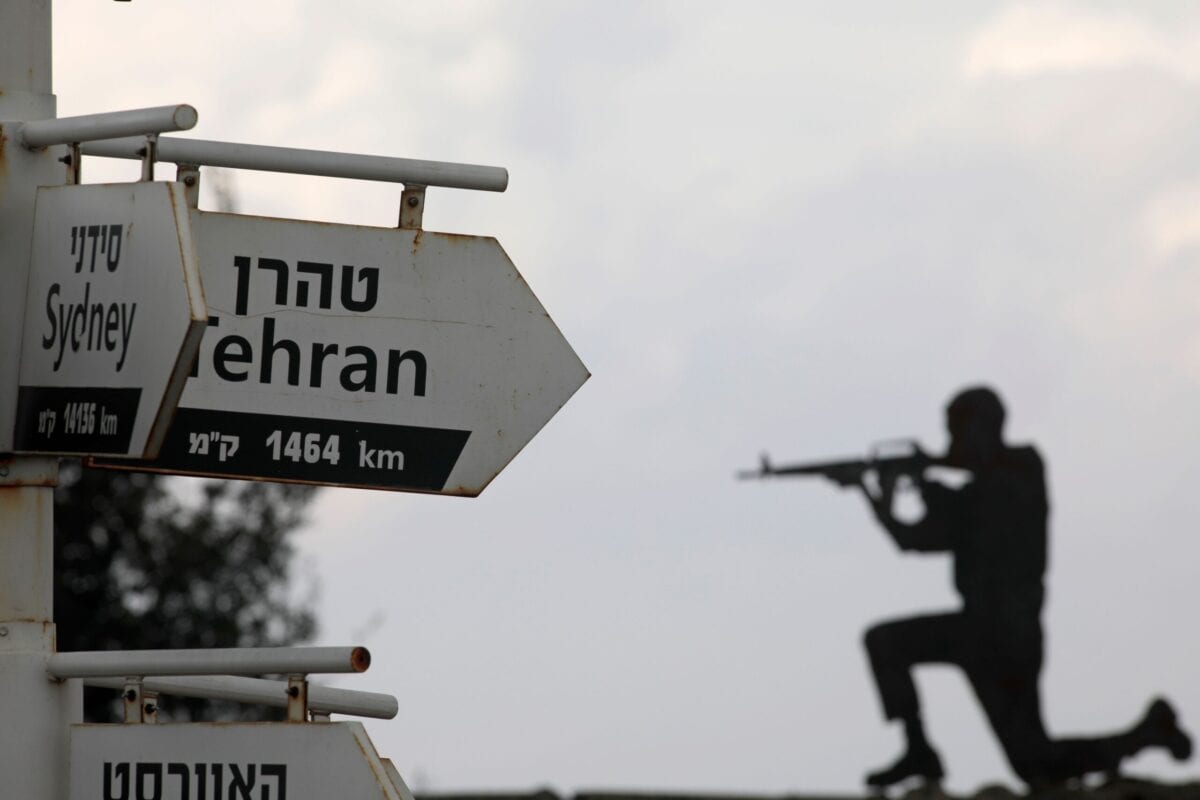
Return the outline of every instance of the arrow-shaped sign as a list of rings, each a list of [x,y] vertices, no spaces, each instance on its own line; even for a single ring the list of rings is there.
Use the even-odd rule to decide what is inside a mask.
[[[474,496],[478,494],[588,378],[588,372],[495,239],[411,230],[372,228],[193,211],[192,224],[210,316],[198,358],[157,461],[102,464],[184,474],[255,478]]]
[[[388,759],[381,758],[359,722],[326,722],[309,724],[262,723],[119,725],[70,725],[70,747],[69,800],[156,798],[160,800],[209,800],[213,798],[254,798],[258,800],[323,800],[334,797],[350,800],[412,800],[412,794]]]

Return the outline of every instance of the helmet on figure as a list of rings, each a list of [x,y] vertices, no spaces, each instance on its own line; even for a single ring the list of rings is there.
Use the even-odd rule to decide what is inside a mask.
[[[1005,412],[1003,404],[995,391],[985,386],[976,386],[962,390],[951,399],[946,409],[946,419],[950,442],[947,454],[947,459],[956,465],[968,468],[984,466],[992,461],[1004,447],[1002,435]]]

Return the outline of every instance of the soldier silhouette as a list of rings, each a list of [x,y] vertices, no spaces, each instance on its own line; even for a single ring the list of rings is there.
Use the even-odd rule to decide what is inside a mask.
[[[960,610],[883,622],[866,631],[865,645],[887,719],[901,721],[906,739],[905,751],[895,763],[866,777],[867,784],[881,789],[915,777],[936,783],[943,775],[942,762],[924,732],[912,668],[921,663],[955,664],[964,671],[1014,772],[1032,787],[1051,785],[1096,772],[1115,773],[1123,759],[1150,747],[1164,748],[1177,760],[1189,758],[1191,738],[1179,727],[1172,707],[1163,699],[1152,700],[1143,718],[1125,731],[1095,738],[1051,739],[1041,719],[1038,681],[1043,659],[1042,611],[1047,553],[1048,502],[1042,460],[1033,446],[1009,446],[1001,437],[1005,411],[997,393],[986,387],[972,387],[958,393],[945,409],[950,445],[941,463],[969,471],[971,478],[957,490],[926,478],[922,470],[907,470],[925,505],[925,515],[913,524],[897,520],[892,511],[896,482],[904,467],[879,467],[875,487],[859,480],[875,517],[903,551],[951,553],[954,564],[954,584],[963,601]]]

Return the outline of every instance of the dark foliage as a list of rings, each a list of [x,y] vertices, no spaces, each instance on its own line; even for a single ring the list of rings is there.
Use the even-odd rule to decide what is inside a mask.
[[[315,631],[310,601],[296,601],[288,581],[293,551],[288,535],[303,522],[303,513],[316,491],[311,487],[242,481],[206,481],[83,468],[77,461],[63,461],[56,497],[55,520],[55,610],[59,651],[288,645],[303,641]],[[172,719],[248,719],[274,716],[268,709],[163,698],[160,715]],[[88,690],[85,715],[89,721],[113,720],[116,708],[114,691]]]

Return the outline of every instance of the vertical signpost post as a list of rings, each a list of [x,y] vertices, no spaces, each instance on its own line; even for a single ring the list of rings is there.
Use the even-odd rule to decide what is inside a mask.
[[[45,677],[45,663],[54,650],[52,539],[53,488],[57,477],[57,460],[49,457],[0,457],[0,715],[8,732],[0,749],[0,768],[6,795],[42,800],[65,796],[66,778],[62,766],[68,743],[68,725],[81,715],[81,689],[66,683],[53,683]],[[12,453],[17,384],[36,186],[62,184],[65,173],[54,152],[29,151],[14,144],[14,120],[46,120],[55,117],[55,100],[51,92],[51,18],[49,3],[42,0],[5,0],[0,3],[0,283],[0,453]]]
[[[222,764],[183,769],[178,753],[202,750],[236,770],[229,775],[243,795],[263,776],[262,796],[282,796],[286,770],[312,785],[296,796],[363,796],[412,799],[398,774],[353,724],[260,732],[175,725],[169,736],[125,726],[82,727],[81,679],[123,678],[127,723],[153,720],[155,705],[142,703],[143,678],[195,674],[212,652],[172,651],[112,672],[110,654],[72,653],[91,666],[76,672],[56,650],[53,617],[53,497],[59,455],[83,456],[102,466],[197,475],[290,481],[472,496],[479,494],[589,376],[586,369],[494,238],[424,232],[420,223],[426,185],[504,191],[508,173],[500,168],[191,140],[159,140],[156,134],[194,126],[195,109],[179,106],[56,119],[50,76],[50,0],[0,0],[0,717],[7,732],[0,742],[0,795],[32,800],[93,797],[97,775],[143,792],[142,774],[189,797],[192,778],[222,796]],[[206,213],[195,208],[195,183],[204,164],[405,183],[399,229],[370,228]],[[142,182],[116,185],[77,185],[83,152],[143,159]],[[288,721],[304,722],[309,711],[306,671],[263,669],[286,673]],[[226,683],[216,687],[184,682],[180,692],[229,698],[264,691]],[[156,157],[192,171],[191,185],[152,182]],[[347,756],[337,769],[311,769],[307,752],[327,754],[338,742]],[[244,665],[251,654],[235,649],[232,663]],[[253,745],[256,760],[239,761]],[[161,763],[143,762],[152,749]]]
[[[3,0],[0,4],[0,336],[0,716],[6,727],[0,759],[4,795],[32,800],[55,800],[66,796],[69,726],[83,715],[81,685],[76,681],[53,681],[47,675],[47,663],[56,650],[53,617],[53,494],[58,472],[56,452],[73,452],[73,445],[41,447],[36,435],[27,442],[26,427],[17,425],[23,338],[28,338],[26,305],[30,288],[54,292],[53,285],[42,287],[30,277],[37,192],[79,192],[86,187],[60,187],[79,163],[63,163],[70,150],[62,146],[93,136],[138,135],[190,127],[196,120],[191,108],[158,109],[58,120],[51,85],[51,9],[48,0]],[[45,401],[32,415],[35,424],[70,404],[75,427],[86,426],[91,401],[78,392],[121,388],[95,371],[83,370],[98,386],[70,386],[71,377],[61,374],[55,379],[52,359],[48,375],[31,362],[26,403]],[[157,413],[168,398],[169,377],[146,393],[155,422],[139,424],[127,413],[130,437],[125,449],[105,448],[116,455],[145,455],[153,453],[155,423],[163,430],[167,422]],[[176,360],[191,358],[180,350],[182,340],[198,346],[196,315],[203,319],[204,305],[187,302],[183,318],[175,319],[176,351],[169,355],[168,376]],[[102,349],[119,340],[120,318],[111,329],[110,305],[91,341]],[[73,357],[85,343],[81,322],[67,331]],[[111,275],[123,266],[108,261],[113,241],[110,227],[103,268]],[[53,397],[60,390],[77,393],[74,398]]]

